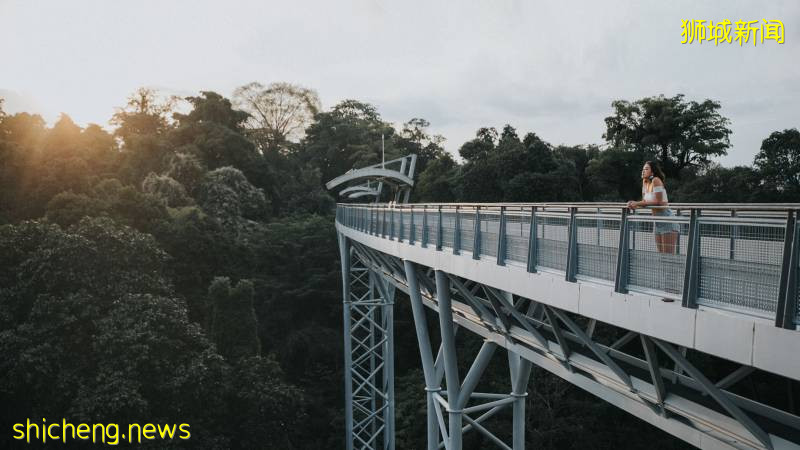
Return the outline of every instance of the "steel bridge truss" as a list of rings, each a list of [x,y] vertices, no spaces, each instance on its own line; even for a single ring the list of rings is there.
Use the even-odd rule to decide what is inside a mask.
[[[428,449],[460,450],[463,434],[474,429],[502,449],[524,449],[525,399],[530,370],[534,364],[698,447],[761,448],[799,448],[800,416],[732,392],[730,388],[750,376],[754,369],[743,365],[715,383],[687,358],[685,349],[649,336],[611,327],[620,338],[604,343],[595,336],[596,322],[523,297],[384,254],[340,235],[345,293],[346,354],[354,355],[346,368],[346,395],[352,396],[357,419],[347,423],[355,441],[348,440],[348,448],[373,448],[382,432],[384,448],[393,448],[393,395],[383,397],[374,380],[381,379],[385,386],[391,386],[391,305],[394,293],[390,285],[408,294],[411,302],[426,384]],[[473,391],[496,349],[507,350],[512,389],[510,393],[482,393]],[[454,333],[461,327],[484,338],[484,343],[463,379],[458,372]],[[513,409],[513,442],[509,446],[486,428],[484,421],[506,406]],[[425,308],[436,311],[441,339],[437,355],[433,355]],[[363,349],[363,359],[355,347]]]
[[[344,351],[346,448],[372,449],[379,448],[394,449],[394,363],[393,310],[395,286],[371,268],[358,253],[354,252],[346,239],[339,237],[343,282]]]

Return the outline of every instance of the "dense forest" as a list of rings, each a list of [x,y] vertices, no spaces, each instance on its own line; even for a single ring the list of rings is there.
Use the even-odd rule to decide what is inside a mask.
[[[333,217],[336,200],[323,184],[352,168],[380,162],[383,135],[387,160],[414,152],[419,156],[413,201],[622,201],[639,197],[641,163],[652,158],[663,166],[672,202],[800,202],[800,133],[797,129],[777,130],[765,137],[751,167],[722,167],[713,160],[729,151],[732,125],[714,100],[695,101],[678,94],[612,102],[602,144],[578,146],[552,145],[530,131],[523,136],[512,126],[482,128],[452,156],[424,118],[414,118],[399,126],[383,120],[375,105],[349,99],[324,110],[315,91],[286,83],[250,84],[237,89],[230,99],[208,90],[182,100],[140,88],[110,119],[110,131],[94,123],[80,128],[64,113],[51,128],[38,114],[0,112],[0,389],[2,445],[11,445],[10,425],[28,418],[47,421],[191,423],[191,441],[154,442],[157,447],[314,449],[343,447],[341,283]],[[684,448],[684,443],[548,374],[535,371],[529,387],[527,440],[530,448]],[[397,448],[424,448],[424,389],[408,301],[396,304]],[[507,390],[507,366],[498,358],[485,380],[497,391]],[[479,436],[469,435],[466,448],[485,448]],[[475,349],[481,342],[459,335],[459,345]],[[496,429],[508,428],[508,418],[499,416]]]

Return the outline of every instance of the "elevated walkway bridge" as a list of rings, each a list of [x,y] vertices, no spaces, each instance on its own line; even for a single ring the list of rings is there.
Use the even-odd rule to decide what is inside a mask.
[[[798,307],[799,233],[796,204],[671,204],[675,217],[653,216],[646,210],[631,211],[617,203],[535,204],[338,204],[336,218],[342,262],[345,325],[347,448],[394,448],[393,324],[392,311],[396,289],[409,294],[426,384],[428,448],[460,449],[464,432],[478,432],[501,448],[524,449],[526,388],[532,365],[538,366],[699,448],[800,449],[800,419],[794,391],[800,378],[800,311]],[[508,353],[511,393],[482,393],[474,390],[493,354],[500,348]],[[483,337],[484,343],[466,375],[458,372],[455,332],[460,328]],[[505,408],[513,409],[512,442],[503,441],[486,427],[486,419]],[[772,380],[779,395],[763,398],[740,386],[756,373]],[[432,342],[429,327],[436,326],[441,342]],[[427,323],[432,310],[439,323]]]

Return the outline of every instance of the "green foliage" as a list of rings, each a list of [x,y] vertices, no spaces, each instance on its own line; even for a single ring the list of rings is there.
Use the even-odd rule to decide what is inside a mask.
[[[172,146],[161,137],[156,135],[141,135],[137,134],[128,136],[125,140],[126,144],[120,155],[120,167],[119,174],[122,181],[130,184],[139,185],[148,174],[153,172],[158,173],[164,172],[173,153]]]
[[[170,127],[168,119],[169,114],[174,108],[178,98],[173,97],[161,98],[155,90],[146,88],[139,88],[128,98],[126,106],[120,109],[111,117],[110,124],[117,126],[115,135],[123,139],[126,147],[130,146],[133,136],[151,136],[162,135],[168,131]]]
[[[676,192],[675,198],[681,202],[702,203],[742,203],[761,202],[772,200],[774,193],[764,190],[760,185],[760,176],[754,169],[749,167],[738,166],[733,168],[713,167],[682,184]]]
[[[240,131],[243,124],[249,117],[249,114],[243,111],[234,110],[230,101],[215,92],[209,91],[201,91],[201,96],[197,97],[190,96],[185,99],[194,107],[187,115],[175,113],[174,118],[178,121],[181,126],[202,123],[214,123],[228,128],[235,131]]]
[[[94,124],[90,124],[82,131],[80,139],[83,155],[88,164],[92,167],[96,175],[105,174],[112,170],[117,161],[118,153],[117,144],[113,136],[98,125]]]
[[[17,202],[19,206],[18,213],[21,218],[39,218],[44,212],[44,207],[50,199],[59,193],[65,191],[72,191],[76,193],[88,192],[91,183],[89,167],[83,159],[76,157],[43,160],[36,165],[36,170],[26,170],[25,176],[19,187]],[[31,176],[37,176],[36,180],[29,178]]]
[[[266,216],[268,209],[268,202],[263,191],[252,185],[241,171],[232,167],[223,167],[207,173],[203,185],[199,188],[198,200],[204,211],[213,216],[228,219],[244,218],[255,219],[262,219]]]
[[[169,216],[162,196],[158,194],[143,193],[130,186],[124,186],[118,179],[104,179],[84,193],[75,193],[71,191],[63,192],[55,196],[47,203],[45,217],[50,221],[66,227],[76,223],[85,216],[92,217],[106,216],[112,218],[118,223],[128,225],[141,231],[152,232],[168,220]]]
[[[402,139],[398,139],[397,143],[398,151],[402,154],[417,154],[417,159],[415,173],[417,176],[426,170],[430,163],[450,155],[441,146],[445,139],[440,135],[430,135],[428,131],[430,124],[427,120],[420,118],[413,118],[405,123],[400,133]]]
[[[214,306],[212,328],[212,335],[220,354],[230,361],[235,361],[242,358],[260,355],[260,345],[257,334],[256,318],[253,307],[254,288],[252,282],[248,280],[241,280],[235,287],[231,287],[230,279],[226,277],[219,277],[214,279],[209,288],[209,294]]]
[[[795,202],[800,200],[800,132],[795,128],[779,131],[775,131],[763,141],[759,153],[755,156],[754,165],[762,177],[767,188],[776,191],[784,201],[790,201]]]
[[[396,422],[396,448],[419,449],[427,448],[427,411],[424,375],[421,369],[416,368],[396,377],[395,384],[395,394],[396,404],[395,408]]]
[[[170,210],[170,220],[159,227],[155,234],[162,247],[172,258],[170,266],[172,277],[177,291],[182,293],[188,301],[190,318],[210,329],[212,308],[207,297],[207,287],[215,275],[227,275],[234,276],[240,272],[240,267],[249,265],[252,258],[247,258],[242,248],[217,220],[205,214],[197,206]]]
[[[337,263],[338,249],[335,239],[335,230],[330,216],[304,215],[277,220],[267,225],[257,241],[256,270],[263,278],[266,285],[264,289],[258,289],[261,299],[257,307],[262,335],[268,336],[266,346],[272,348],[282,344],[274,339],[281,339],[296,328],[296,324],[305,322],[312,323],[337,324],[340,318],[340,306],[331,302],[340,295],[340,275]]]
[[[168,164],[166,175],[177,181],[184,186],[188,193],[194,193],[202,182],[207,170],[196,156],[188,153],[181,153],[179,152],[172,155]]]
[[[43,150],[50,158],[59,157],[75,157],[80,145],[81,128],[75,124],[69,116],[62,113],[53,127],[46,133],[43,143]]]
[[[96,217],[104,214],[106,209],[105,204],[96,198],[90,197],[85,194],[76,194],[70,191],[59,193],[47,203],[45,216],[48,221],[62,226],[63,227],[68,227],[79,222],[83,217]]]
[[[620,99],[611,103],[615,114],[605,119],[607,129],[603,136],[609,144],[617,148],[628,148],[636,151],[641,155],[640,159],[645,160],[655,156],[659,159],[667,176],[672,177],[679,177],[682,170],[690,166],[707,167],[711,157],[726,155],[731,131],[728,127],[730,121],[719,113],[721,107],[720,103],[708,99],[700,103],[693,101],[685,101],[682,93],[672,97],[648,97],[632,102]]]
[[[645,156],[639,153],[612,148],[601,152],[596,158],[589,162],[587,169],[588,176],[597,187],[596,201],[624,201],[641,198],[641,168],[645,160]]]
[[[35,222],[25,222],[17,226],[7,226],[2,245],[10,247],[30,239],[32,233],[40,241],[18,266],[5,268],[9,270],[14,270],[19,278],[12,301],[22,303],[31,303],[39,294],[62,295],[83,291],[99,297],[112,298],[128,293],[149,293],[159,295],[171,292],[165,269],[168,258],[152,237],[129,227],[117,224],[109,218],[83,218],[78,224],[64,230],[57,226],[48,226]]]
[[[184,186],[174,179],[165,175],[158,175],[151,172],[145,179],[142,184],[142,189],[145,193],[154,195],[161,198],[167,206],[174,207],[188,206],[194,202],[188,195]]]
[[[306,131],[306,136],[299,149],[299,156],[304,163],[308,163],[320,169],[323,182],[329,181],[354,167],[359,167],[379,163],[381,159],[381,136],[384,134],[386,160],[401,156],[394,143],[395,130],[391,125],[382,121],[374,106],[353,100],[345,100],[336,105],[330,112],[322,112],[316,115],[315,120]]]
[[[507,124],[498,140],[496,131],[492,128],[479,128],[475,139],[464,144],[460,151],[466,161],[462,167],[458,182],[460,189],[460,200],[480,202],[507,201],[568,201],[581,199],[577,194],[580,190],[564,189],[564,186],[579,185],[578,173],[574,162],[555,153],[553,148],[533,133],[529,133],[521,141],[513,127]]]
[[[456,199],[458,168],[457,164],[447,153],[440,157],[429,162],[426,169],[418,174],[416,186],[412,194],[416,200],[423,202],[454,202]]]
[[[130,186],[125,186],[114,192],[108,192],[108,196],[100,199],[107,205],[107,214],[115,220],[145,232],[151,233],[166,220],[168,216],[166,208],[160,197],[151,194],[143,193]]]
[[[6,115],[0,121],[0,135],[2,135],[4,141],[13,143],[23,148],[30,149],[35,149],[40,147],[46,133],[46,123],[40,115],[22,112],[10,116]]]
[[[284,150],[289,142],[296,142],[304,136],[306,128],[321,109],[321,105],[318,94],[314,90],[284,82],[272,83],[266,87],[256,81],[237,88],[234,92],[234,98],[237,106],[248,114],[250,119],[247,123],[248,134],[259,146],[263,152]]]
[[[597,190],[588,172],[589,164],[599,156],[600,150],[597,146],[591,145],[587,146],[557,146],[554,151],[556,159],[560,161],[560,165],[565,175],[574,179],[577,197],[582,201],[593,201],[597,194]]]
[[[247,113],[233,109],[230,101],[213,92],[203,91],[200,97],[187,97],[194,109],[187,115],[174,114],[179,126],[170,134],[170,141],[174,148],[180,148],[182,152],[194,154],[207,169],[215,169],[226,166],[232,166],[247,173],[251,166],[259,157],[254,144],[242,134],[242,124],[248,117]]]
[[[237,448],[262,448],[266,446],[271,448],[290,449],[312,448],[307,444],[313,442],[318,437],[304,433],[306,422],[309,418],[306,412],[306,402],[302,391],[282,380],[283,374],[279,365],[272,357],[256,357],[242,358],[236,365],[231,382],[233,388],[231,404],[236,406],[232,409],[227,422],[227,428],[233,435],[232,445]]]

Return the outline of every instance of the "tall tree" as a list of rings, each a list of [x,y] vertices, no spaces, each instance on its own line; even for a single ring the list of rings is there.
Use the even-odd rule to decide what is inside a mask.
[[[795,128],[772,132],[770,136],[763,140],[760,150],[754,158],[754,165],[761,175],[767,188],[776,191],[788,200],[797,201],[800,197],[800,131]]]
[[[611,103],[615,113],[605,119],[607,129],[603,136],[614,148],[634,150],[644,155],[645,159],[654,156],[660,160],[667,176],[680,177],[682,169],[692,166],[707,167],[711,157],[725,155],[729,147],[730,121],[719,113],[720,103],[707,99],[699,103],[695,101],[685,101],[683,93],[671,97],[659,96],[645,98],[631,102],[624,100],[618,100]]]
[[[322,112],[315,116],[315,120],[309,127],[305,138],[298,149],[298,156],[303,163],[309,163],[321,169],[322,182],[326,182],[353,168],[381,162],[381,140],[384,136],[386,160],[390,160],[401,155],[401,151],[396,147],[395,131],[391,124],[384,122],[373,105],[353,100],[343,100],[330,111]]]
[[[765,202],[774,200],[774,193],[764,189],[760,184],[759,173],[750,167],[740,166],[729,168],[714,165],[697,176],[687,181],[675,192],[674,199],[681,202],[702,203],[734,203]],[[671,192],[670,199],[674,198]]]
[[[0,223],[17,219],[21,217],[36,217],[35,213],[28,212],[42,205],[31,205],[26,192],[34,189],[36,184],[42,180],[38,173],[41,159],[37,156],[41,142],[47,132],[44,120],[39,116],[26,113],[18,113],[0,118]]]
[[[417,181],[412,195],[421,202],[455,202],[457,197],[456,188],[458,172],[458,165],[449,154],[445,153],[444,155],[429,162],[425,170],[420,173],[417,177]]]
[[[499,136],[494,128],[483,128],[478,130],[475,139],[464,144],[460,151],[466,161],[461,168],[459,183],[462,200],[494,202],[501,201],[566,201],[579,199],[579,189],[564,189],[564,186],[571,186],[578,183],[572,163],[565,158],[558,158],[551,145],[540,138],[534,133],[527,133],[521,141],[514,127],[506,125]]]
[[[598,156],[588,163],[587,172],[592,184],[596,186],[594,198],[595,201],[623,201],[641,198],[641,169],[646,157],[639,152],[628,151],[612,148],[600,152]]]
[[[79,148],[82,146],[81,138],[82,129],[66,114],[62,113],[53,127],[47,133],[44,139],[43,145],[43,149],[47,154],[47,158],[77,156]]]
[[[558,160],[562,161],[566,169],[570,171],[577,180],[578,196],[582,201],[594,201],[596,191],[592,187],[591,179],[588,173],[589,163],[598,156],[600,151],[598,147],[594,145],[586,146],[559,146],[555,148],[554,152]]]
[[[189,113],[185,114],[176,113],[172,115],[181,125],[201,123],[212,123],[224,126],[234,131],[242,131],[245,123],[250,117],[247,112],[234,109],[230,100],[213,91],[201,91],[200,96],[190,96],[185,98],[193,107]]]
[[[247,174],[249,178],[254,178],[253,167],[259,156],[255,146],[243,133],[243,124],[248,118],[247,113],[234,109],[229,100],[212,91],[202,91],[201,95],[185,98],[194,108],[187,114],[174,114],[173,116],[177,121],[177,126],[170,135],[170,143],[176,148],[176,152],[195,154],[209,170],[225,166],[235,167]]]
[[[118,109],[109,122],[116,127],[114,135],[123,140],[119,176],[123,181],[134,184],[138,184],[151,172],[159,173],[163,171],[168,157],[172,151],[172,147],[166,139],[166,134],[172,127],[169,116],[179,99],[173,96],[167,97],[161,95],[154,90],[146,88],[140,88],[128,98],[126,106]]]
[[[271,83],[267,87],[257,82],[252,82],[236,89],[233,96],[236,106],[250,115],[250,119],[245,124],[251,131],[251,135],[261,147],[262,151],[272,148],[278,150],[285,149],[287,142],[297,142],[304,136],[306,127],[313,121],[314,117],[321,109],[321,105],[318,95],[314,90],[290,83],[282,82]]]
[[[422,173],[427,167],[429,163],[437,159],[444,157],[446,153],[442,145],[445,139],[440,135],[431,135],[428,130],[430,126],[430,122],[422,118],[413,118],[404,124],[399,134],[397,142],[398,150],[407,154],[416,154],[417,156],[415,171],[417,175]]]
[[[174,96],[165,97],[160,95],[154,89],[141,87],[128,97],[126,106],[118,109],[109,122],[118,127],[115,134],[123,139],[127,146],[133,135],[156,135],[167,131],[169,124],[169,116],[178,102],[178,98]]]

